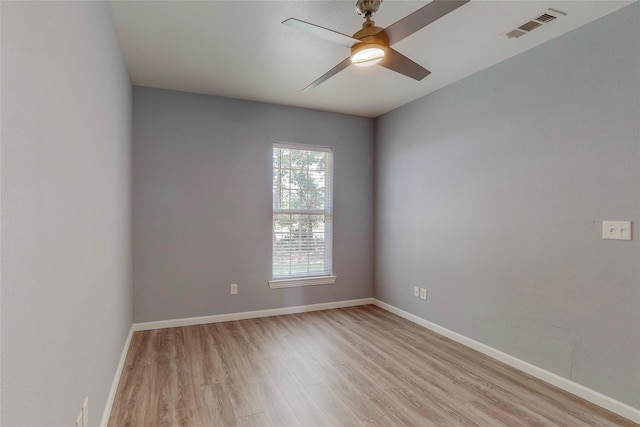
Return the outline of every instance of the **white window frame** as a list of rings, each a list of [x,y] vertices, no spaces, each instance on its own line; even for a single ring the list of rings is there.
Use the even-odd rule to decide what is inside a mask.
[[[331,199],[324,205],[329,206],[324,210],[305,210],[281,209],[277,207],[275,197],[272,190],[273,203],[272,204],[274,220],[276,214],[323,214],[330,219],[330,226],[332,231],[333,225],[333,162],[334,152],[333,148],[323,146],[275,142],[272,147],[272,153],[274,148],[284,148],[296,150],[328,152],[331,156],[330,167],[325,178],[325,185],[329,187],[328,196]],[[329,250],[330,274],[284,277],[279,277],[275,278],[273,272],[274,262],[273,258],[274,254],[274,242],[275,244],[274,229],[275,225],[272,225],[272,259],[271,263],[272,269],[271,275],[273,279],[269,281],[269,288],[274,289],[292,287],[334,284],[337,278],[332,274],[333,268],[333,232],[330,233],[331,241],[325,244],[325,250]]]

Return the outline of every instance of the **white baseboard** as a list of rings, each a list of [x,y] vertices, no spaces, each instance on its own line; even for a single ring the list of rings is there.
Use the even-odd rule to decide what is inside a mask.
[[[618,401],[591,389],[543,369],[510,355],[460,334],[426,320],[420,317],[378,300],[374,299],[373,304],[388,311],[464,345],[548,383],[635,422],[640,423],[640,410]]]
[[[134,331],[138,331],[177,327],[240,320],[281,315],[315,311],[355,306],[371,304],[374,304],[374,298],[365,298],[363,299],[349,300],[308,305],[245,312],[177,319],[139,323],[135,323],[131,326]]]
[[[112,383],[111,388],[108,395],[105,407],[102,418],[100,423],[100,427],[107,427],[112,408],[119,383],[124,366],[127,354],[134,331],[132,326],[125,341],[124,346]]]

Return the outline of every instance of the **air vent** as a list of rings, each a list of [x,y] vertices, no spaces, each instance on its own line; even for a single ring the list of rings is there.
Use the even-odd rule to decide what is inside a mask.
[[[536,21],[543,22],[541,23],[546,23],[555,19],[556,19],[556,17],[552,15],[545,13],[536,18]]]
[[[541,14],[535,18],[510,31],[506,33],[507,38],[511,39],[514,38],[518,38],[528,33],[541,26],[558,18],[558,16],[546,12]],[[559,15],[566,16],[566,13],[558,10],[549,8],[548,10]]]
[[[517,27],[521,30],[529,32],[543,24],[535,21],[530,21],[525,24],[524,24],[519,27]]]
[[[517,29],[515,30],[513,30],[505,35],[509,38],[517,38],[527,33],[523,32],[525,31],[521,31]]]

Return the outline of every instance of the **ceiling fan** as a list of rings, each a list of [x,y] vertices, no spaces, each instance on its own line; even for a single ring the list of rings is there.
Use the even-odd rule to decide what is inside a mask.
[[[378,64],[386,68],[419,81],[431,73],[428,70],[396,51],[391,46],[468,2],[470,0],[435,0],[384,29],[376,26],[371,18],[381,5],[382,0],[356,0],[356,12],[365,19],[362,29],[350,36],[313,24],[293,18],[286,19],[283,24],[293,27],[342,45],[351,49],[351,55],[302,90],[307,91],[319,85],[350,65],[367,66]]]

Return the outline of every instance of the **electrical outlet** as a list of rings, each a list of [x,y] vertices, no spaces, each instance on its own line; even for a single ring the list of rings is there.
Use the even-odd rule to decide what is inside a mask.
[[[414,297],[419,297],[420,295],[420,288],[416,286],[414,286],[413,293]]]
[[[230,287],[230,294],[232,295],[236,295],[238,292],[238,285],[236,284],[231,284]]]
[[[423,288],[420,288],[420,299],[426,300],[427,298],[427,289]]]
[[[83,423],[82,427],[88,427],[89,425],[89,407],[88,396],[87,396],[84,401],[82,409],[82,417]]]

